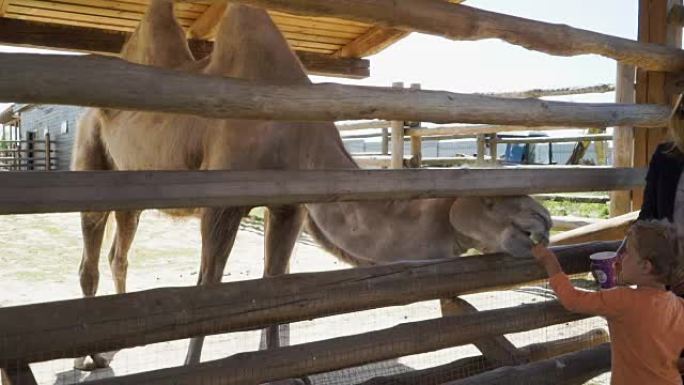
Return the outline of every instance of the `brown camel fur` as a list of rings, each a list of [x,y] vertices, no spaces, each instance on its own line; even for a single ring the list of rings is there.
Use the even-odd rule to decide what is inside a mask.
[[[265,276],[285,274],[296,239],[305,221],[314,237],[328,250],[357,266],[405,260],[421,260],[457,256],[471,248],[487,251],[506,251],[516,256],[529,256],[530,234],[547,239],[551,222],[547,211],[530,197],[507,197],[489,198],[469,197],[404,201],[316,204],[268,207],[265,228]],[[74,150],[72,170],[163,170],[350,169],[358,168],[345,148],[333,122],[291,122],[212,119],[196,116],[90,108],[81,119]],[[211,57],[197,61],[192,57],[183,31],[175,19],[171,0],[153,0],[139,27],[123,49],[122,58],[132,62],[218,76],[225,76],[279,84],[310,84],[301,64],[264,10],[230,4],[223,17]],[[198,215],[201,219],[202,246],[199,284],[217,284],[220,280],[242,218],[251,207],[222,207],[171,211],[173,215]],[[84,248],[80,268],[81,286],[85,296],[95,296],[98,282],[98,262],[108,212],[83,212],[82,217]],[[127,257],[138,223],[140,211],[116,211],[116,232],[109,259],[118,293],[125,292]],[[192,340],[187,362],[199,362],[202,338]],[[104,366],[109,362],[94,354],[95,366]]]

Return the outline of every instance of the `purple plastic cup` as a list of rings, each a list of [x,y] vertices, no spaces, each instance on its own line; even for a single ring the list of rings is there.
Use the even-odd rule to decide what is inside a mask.
[[[590,255],[590,270],[601,289],[608,289],[616,286],[616,275],[615,264],[617,260],[617,254],[614,252],[609,251],[605,252],[599,252]]]

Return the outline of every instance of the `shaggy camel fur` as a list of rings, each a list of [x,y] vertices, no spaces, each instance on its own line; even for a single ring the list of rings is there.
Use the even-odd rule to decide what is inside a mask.
[[[547,240],[551,222],[548,212],[530,197],[520,197],[427,199],[408,201],[314,204],[268,207],[265,228],[265,277],[286,273],[292,249],[305,221],[313,235],[325,248],[354,265],[368,265],[404,260],[423,260],[457,256],[471,248],[487,251],[506,251],[516,256],[528,256],[531,245],[529,235]],[[73,170],[159,170],[354,169],[359,168],[346,151],[333,122],[298,122],[222,120],[186,115],[90,108],[80,121],[73,157]],[[196,61],[190,52],[183,30],[175,19],[172,0],[153,0],[140,25],[123,49],[122,58],[132,62],[217,76],[225,76],[278,84],[310,84],[301,64],[265,11],[241,5],[229,5],[220,24],[212,56]],[[221,207],[171,211],[173,215],[198,215],[201,219],[202,247],[199,285],[216,284],[220,281],[242,217],[249,212],[250,207]],[[98,261],[108,212],[83,212],[82,216],[83,254],[80,270],[80,282],[85,296],[95,296],[98,282]],[[140,211],[116,211],[116,232],[109,256],[117,293],[125,292],[128,253],[138,224]],[[199,362],[202,338],[192,340],[187,362]],[[94,366],[107,366],[107,360],[94,354]],[[277,345],[272,336],[269,345]]]

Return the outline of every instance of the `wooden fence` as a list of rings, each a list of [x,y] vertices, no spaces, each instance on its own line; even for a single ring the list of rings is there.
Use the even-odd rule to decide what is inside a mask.
[[[347,271],[286,276],[207,287],[161,289],[137,293],[0,309],[0,364],[13,384],[22,376],[31,380],[30,362],[145,344],[213,333],[246,330],[344,312],[446,297],[510,286],[543,278],[543,272],[534,262],[497,255],[383,266]],[[332,85],[292,86],[265,85],[234,79],[182,73],[102,58],[0,53],[0,101],[65,104],[191,114],[217,118],[305,121],[330,121],[348,119],[387,119],[395,122],[420,121],[543,127],[548,126],[595,127],[620,126],[658,127],[666,124],[670,111],[668,105],[579,104],[430,91]],[[358,171],[216,172],[4,173],[0,175],[0,213],[18,213],[228,205],[253,205],[369,199],[401,199],[464,195],[503,195],[547,192],[630,189],[643,185],[644,169],[530,170],[426,171],[376,172]],[[257,352],[241,353],[224,359],[94,382],[113,384],[157,384],[180,383],[252,384],[315,373],[472,342],[585,317],[565,311],[557,303],[541,303],[410,323],[375,332]],[[551,54],[568,55],[595,53],[655,71],[681,71],[684,67],[684,51],[675,48],[637,42],[578,29],[482,11],[441,1],[409,0],[346,1],[324,0],[238,0],[291,13],[348,18],[409,31],[419,31],[460,39],[498,38]],[[608,348],[601,346],[586,353],[563,357],[563,364],[578,371],[553,371],[554,377],[536,376],[537,384],[558,383],[608,369]],[[617,243],[576,246],[558,251],[566,272],[587,272],[587,253],[617,248]],[[549,370],[549,361],[516,368],[528,377]]]
[[[0,140],[0,171],[26,171],[39,170],[48,171],[54,169],[57,165],[56,150],[54,144],[51,140],[49,134],[46,134],[43,140],[30,138],[27,140]]]
[[[329,272],[296,274],[257,280],[227,283],[212,287],[165,288],[125,294],[4,308],[0,309],[0,363],[26,363],[83,355],[98,350],[111,350],[214,333],[260,329],[270,324],[293,322],[348,312],[510,287],[545,278],[545,272],[533,260],[513,258],[499,253],[483,256],[397,264]],[[252,384],[321,372],[469,343],[478,339],[582,319],[588,316],[568,312],[555,302],[542,303],[410,323],[379,331],[269,350],[239,354],[189,367],[178,367],[94,382],[112,384],[151,384],[182,383]],[[579,245],[556,249],[564,269],[570,274],[588,271],[588,253],[616,249],[618,242]],[[607,370],[609,363],[605,360],[602,370]]]

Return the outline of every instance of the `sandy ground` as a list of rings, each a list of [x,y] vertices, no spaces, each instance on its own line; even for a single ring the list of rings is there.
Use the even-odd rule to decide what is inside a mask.
[[[0,216],[0,307],[75,298],[81,296],[77,273],[81,252],[79,214],[50,214],[43,215]],[[135,291],[168,286],[188,286],[196,283],[199,264],[200,240],[198,219],[174,220],[152,211],[144,212],[129,260],[128,291]],[[90,373],[72,370],[72,360],[59,360],[31,365],[40,384],[65,384],[181,365],[187,348],[187,340],[182,340],[123,350],[117,354],[111,367]],[[438,301],[429,301],[411,305],[342,315],[292,324],[290,336],[292,344],[360,333],[393,326],[399,323],[439,317]],[[477,350],[471,345],[384,362],[367,367],[316,376],[312,380],[317,384],[348,384],[363,381],[372,377],[443,364],[465,356],[478,354]],[[263,267],[263,233],[257,222],[244,222],[239,233],[224,276],[224,282],[260,278]],[[292,272],[309,272],[342,269],[350,266],[336,260],[303,236],[296,246],[291,267]],[[205,345],[202,360],[222,358],[238,352],[259,349],[260,332],[245,332],[210,337]],[[465,297],[482,310],[546,300],[550,297],[544,288],[526,288],[513,292],[491,292]],[[508,336],[518,346],[575,335],[606,324],[602,320],[594,318],[567,325],[561,325]],[[105,245],[100,263],[100,285],[98,294],[109,294],[115,292],[106,260]],[[590,384],[608,383],[606,374]]]

